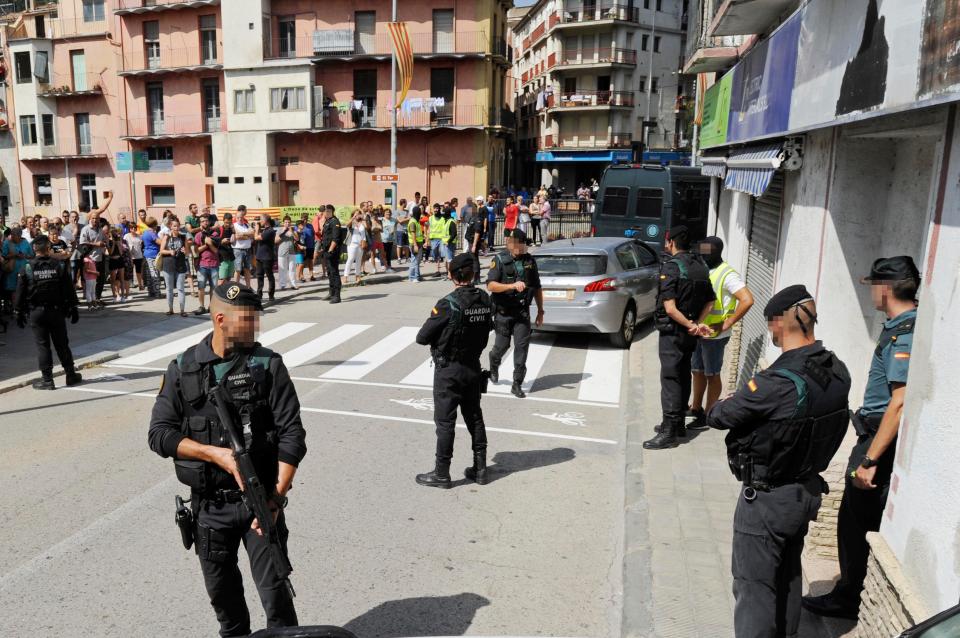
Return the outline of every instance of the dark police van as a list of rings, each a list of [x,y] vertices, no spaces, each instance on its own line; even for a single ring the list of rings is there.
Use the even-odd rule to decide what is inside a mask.
[[[707,212],[710,194],[710,178],[702,175],[698,167],[647,165],[610,165],[604,172],[597,195],[593,223],[594,236],[623,237],[627,231],[633,230],[631,235],[659,250],[663,248],[665,232],[672,226],[683,224],[690,230],[691,239],[696,240],[707,236]]]

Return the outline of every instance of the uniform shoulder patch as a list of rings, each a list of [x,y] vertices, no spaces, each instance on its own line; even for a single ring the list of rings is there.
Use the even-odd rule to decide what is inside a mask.
[[[894,358],[896,359],[905,360],[910,358],[910,352],[895,352],[894,354]]]
[[[757,392],[758,388],[755,378],[751,378],[748,382],[747,385],[748,389],[752,392]]]
[[[663,274],[662,274],[659,276],[660,280],[664,280],[667,279],[667,276]]]
[[[438,308],[436,306],[432,308],[431,314],[435,316],[439,314]]]

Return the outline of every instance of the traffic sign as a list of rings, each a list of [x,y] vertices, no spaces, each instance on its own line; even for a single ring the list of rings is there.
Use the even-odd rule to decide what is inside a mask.
[[[398,174],[374,174],[371,176],[373,182],[398,182]]]

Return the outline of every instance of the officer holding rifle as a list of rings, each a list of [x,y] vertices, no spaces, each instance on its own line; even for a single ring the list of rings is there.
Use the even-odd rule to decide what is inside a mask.
[[[257,293],[242,284],[229,282],[216,287],[210,311],[214,331],[169,364],[153,409],[148,437],[150,449],[164,458],[173,458],[178,479],[191,488],[190,508],[183,507],[178,496],[177,520],[186,548],[195,545],[208,594],[220,624],[220,636],[247,636],[250,632],[250,620],[237,561],[238,546],[243,541],[267,620],[268,628],[298,625],[289,578],[291,570],[286,551],[287,532],[284,509],[297,467],[307,451],[298,397],[280,355],[255,343],[261,305]]]

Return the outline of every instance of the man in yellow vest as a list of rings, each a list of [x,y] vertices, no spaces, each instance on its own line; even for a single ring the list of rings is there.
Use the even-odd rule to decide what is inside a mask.
[[[734,325],[743,318],[754,302],[754,297],[736,270],[722,259],[723,241],[717,237],[707,237],[699,242],[699,252],[710,270],[710,281],[716,297],[713,308],[704,322],[713,331],[711,336],[700,338],[692,357],[691,367],[693,376],[691,406],[686,415],[695,419],[688,427],[705,427],[705,414],[719,398],[722,390],[722,380],[720,375],[724,357],[724,351]]]
[[[430,241],[430,258],[436,265],[436,270],[435,275],[440,278],[441,272],[443,266],[446,273],[445,264],[445,248],[448,229],[447,221],[444,217],[440,204],[434,204],[433,215],[429,218],[428,227],[428,237]]]

